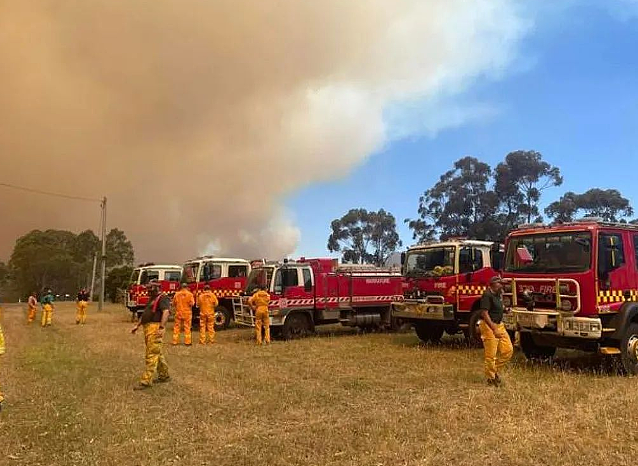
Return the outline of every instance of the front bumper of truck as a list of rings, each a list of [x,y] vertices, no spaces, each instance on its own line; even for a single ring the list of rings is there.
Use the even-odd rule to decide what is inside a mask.
[[[403,301],[392,303],[392,317],[408,321],[455,321],[455,316],[453,305],[445,303],[444,298],[437,296],[429,296],[423,299],[407,299]]]

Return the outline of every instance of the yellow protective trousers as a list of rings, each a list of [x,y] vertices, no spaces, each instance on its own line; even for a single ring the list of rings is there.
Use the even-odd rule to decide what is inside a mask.
[[[268,309],[267,307],[258,307],[255,312],[255,325],[256,343],[261,346],[262,342],[262,327],[264,330],[264,340],[267,345],[271,342],[270,333],[270,321]]]
[[[36,314],[37,310],[35,306],[29,306],[28,311],[28,323],[32,323],[34,322],[36,318]]]
[[[88,302],[86,301],[78,301],[77,306],[76,320],[76,324],[84,324],[86,323],[86,319],[88,306]]]
[[[49,304],[44,304],[43,306],[41,323],[42,327],[49,326],[51,325],[52,320],[53,306]]]
[[[503,323],[497,324],[498,329],[501,334],[500,338],[495,336],[491,328],[485,322],[480,321],[479,327],[484,347],[484,363],[485,375],[489,380],[494,379],[499,372],[513,356],[513,347],[509,336]]]
[[[160,380],[169,378],[168,366],[162,351],[162,337],[159,332],[160,323],[148,323],[143,326],[144,330],[145,344],[145,370],[142,376],[140,383],[144,385],[152,385],[154,374],[157,373]]]
[[[180,327],[183,327],[184,335],[184,342],[187,346],[192,344],[192,336],[191,332],[192,322],[192,311],[178,311],[175,316],[175,319],[173,329],[173,337],[172,344],[175,345],[179,344],[180,338]]]
[[[208,343],[211,344],[215,342],[215,314],[207,313],[205,314],[200,314],[200,334],[199,343],[204,344]]]

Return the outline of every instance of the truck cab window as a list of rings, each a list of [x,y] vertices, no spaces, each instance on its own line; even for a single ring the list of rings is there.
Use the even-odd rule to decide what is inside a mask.
[[[476,248],[471,248],[467,247],[461,249],[459,255],[459,273],[464,274],[473,272],[483,268],[483,255],[481,250]]]
[[[622,235],[610,233],[600,233],[599,238],[599,260],[598,266],[600,278],[605,279],[608,273],[620,267],[625,264],[625,258]]]
[[[140,284],[146,284],[154,280],[159,280],[159,271],[151,270],[144,270],[141,275]]]
[[[281,294],[285,288],[290,287],[299,286],[298,276],[298,272],[297,268],[280,268],[276,273],[274,287],[274,293]]]
[[[165,281],[180,281],[181,275],[182,274],[178,271],[165,271],[164,277],[165,276]]]
[[[310,269],[306,269],[308,268],[302,270],[303,274],[304,286],[304,290],[307,291],[312,291],[312,278]]]
[[[229,265],[228,270],[228,277],[233,278],[247,277],[247,266],[243,265]]]
[[[201,275],[202,275],[201,279],[204,281],[208,281],[220,278],[222,274],[221,265],[212,263],[206,263],[203,267]]]
[[[634,247],[634,251],[636,267],[638,268],[638,235],[634,235],[633,238]]]

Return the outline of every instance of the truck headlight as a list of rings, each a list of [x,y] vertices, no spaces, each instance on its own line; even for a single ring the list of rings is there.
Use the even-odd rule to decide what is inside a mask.
[[[566,312],[570,312],[572,309],[572,305],[571,301],[567,300],[563,300],[562,302],[561,300],[561,309]]]
[[[502,298],[502,302],[505,307],[510,307],[512,303],[512,301],[510,297],[509,296],[505,296]]]

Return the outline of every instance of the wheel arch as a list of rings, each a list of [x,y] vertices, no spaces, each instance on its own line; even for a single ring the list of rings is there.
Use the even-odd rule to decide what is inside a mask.
[[[612,319],[610,323],[615,329],[614,333],[610,337],[617,340],[622,340],[625,330],[630,323],[638,323],[638,302],[626,302],[620,309],[619,313]]]

